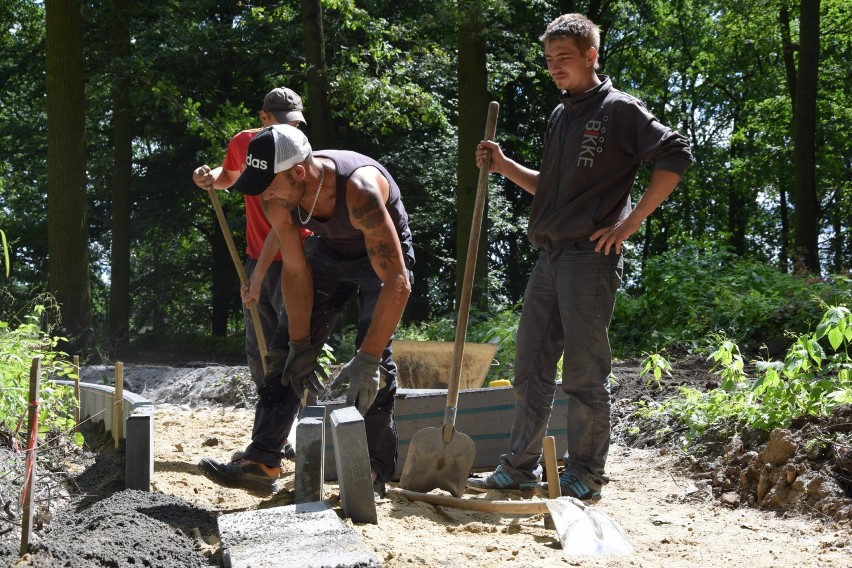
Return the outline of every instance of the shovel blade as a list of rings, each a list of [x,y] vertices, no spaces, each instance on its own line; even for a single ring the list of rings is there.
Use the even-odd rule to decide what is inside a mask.
[[[579,500],[569,497],[547,500],[547,506],[558,534],[563,551],[566,556],[589,555],[627,554],[635,550],[620,525],[615,521]]]
[[[412,437],[400,481],[400,486],[407,490],[425,493],[437,488],[446,490],[455,497],[461,497],[465,491],[465,487],[475,456],[475,444],[468,436],[454,430],[448,443],[444,442],[442,428],[429,427],[418,432]]]

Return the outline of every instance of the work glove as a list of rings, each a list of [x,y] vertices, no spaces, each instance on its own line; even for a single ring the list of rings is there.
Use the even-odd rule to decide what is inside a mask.
[[[346,404],[355,406],[362,416],[366,414],[376,397],[380,382],[380,368],[381,358],[370,354],[357,351],[355,357],[343,367],[331,385],[332,389],[348,381],[349,385]]]
[[[326,376],[324,371],[318,362],[316,352],[310,343],[291,341],[289,343],[290,349],[281,379],[284,386],[290,385],[299,399],[303,399],[307,391],[317,396],[326,388],[316,373]]]

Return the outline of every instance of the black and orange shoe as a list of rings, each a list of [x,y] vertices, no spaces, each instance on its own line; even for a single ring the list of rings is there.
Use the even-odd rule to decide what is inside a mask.
[[[294,462],[296,453],[292,445],[288,441],[284,446],[282,450],[284,458]],[[231,456],[231,461],[239,461],[245,458],[246,452],[244,451],[235,451]]]
[[[221,485],[232,487],[242,487],[263,492],[271,492],[275,490],[276,484],[281,472],[281,467],[272,467],[253,461],[245,459],[228,462],[220,462],[211,458],[203,458],[198,464],[199,470],[209,479]]]

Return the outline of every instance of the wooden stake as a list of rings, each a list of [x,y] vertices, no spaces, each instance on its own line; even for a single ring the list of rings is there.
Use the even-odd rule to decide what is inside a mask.
[[[33,358],[31,366],[29,389],[28,418],[28,435],[25,465],[24,483],[22,491],[22,524],[20,556],[24,556],[28,551],[29,540],[33,525],[33,516],[32,503],[36,474],[36,455],[38,432],[38,412],[41,366],[41,356]]]
[[[545,436],[542,441],[546,475],[548,482],[548,495],[550,499],[558,499],[561,495],[561,487],[559,481],[555,445],[555,438],[552,436]],[[544,516],[544,524],[545,528],[552,530],[556,528],[551,514],[549,513]]]
[[[547,436],[543,438],[543,453],[545,461],[545,469],[548,481],[548,490],[550,499],[555,499],[561,496],[561,487],[559,481],[555,444],[555,438],[552,436]]]
[[[122,432],[123,412],[123,362],[116,362],[115,367],[115,380],[114,395],[113,418],[113,433],[115,448],[119,447]]]

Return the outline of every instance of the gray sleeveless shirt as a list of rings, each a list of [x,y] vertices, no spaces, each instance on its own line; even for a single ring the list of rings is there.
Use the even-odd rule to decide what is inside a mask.
[[[407,268],[411,268],[415,264],[411,234],[408,224],[408,216],[402,203],[400,189],[390,173],[380,164],[371,158],[355,152],[342,150],[323,150],[314,152],[315,157],[332,159],[336,166],[336,180],[335,187],[336,195],[335,208],[330,218],[324,221],[312,218],[304,225],[300,222],[299,215],[303,218],[309,213],[300,207],[292,212],[293,224],[298,227],[304,226],[323,239],[344,258],[350,259],[367,256],[363,232],[351,225],[346,199],[346,182],[357,169],[366,166],[372,166],[379,170],[389,183],[389,196],[386,206],[398,234]]]

